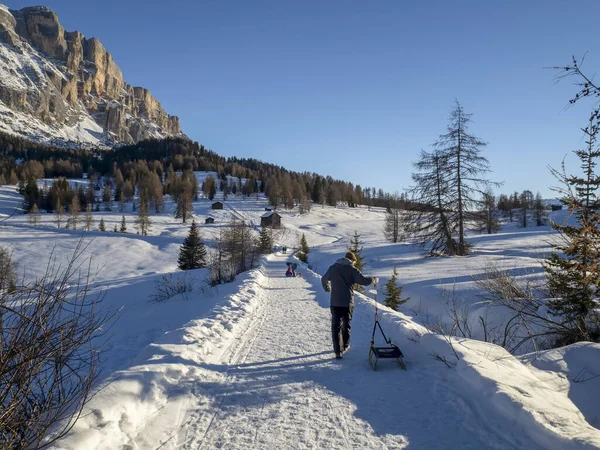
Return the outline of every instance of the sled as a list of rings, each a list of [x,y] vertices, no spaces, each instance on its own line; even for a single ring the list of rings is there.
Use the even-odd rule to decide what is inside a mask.
[[[399,348],[399,347],[392,343],[391,339],[387,338],[380,324],[378,313],[378,306],[376,295],[376,290],[374,296],[375,304],[375,319],[369,351],[369,361],[374,371],[376,370],[379,359],[396,359],[398,363],[403,370],[407,370],[403,360],[403,354]],[[382,335],[387,346],[375,346],[375,334],[378,327]]]

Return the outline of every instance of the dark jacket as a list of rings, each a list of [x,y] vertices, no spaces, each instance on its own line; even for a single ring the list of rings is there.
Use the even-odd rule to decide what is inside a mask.
[[[353,285],[357,284],[365,286],[372,284],[374,277],[365,277],[347,258],[340,258],[332,265],[322,277],[322,284],[324,289],[331,292],[330,306],[349,307],[353,306],[353,296],[354,292]]]

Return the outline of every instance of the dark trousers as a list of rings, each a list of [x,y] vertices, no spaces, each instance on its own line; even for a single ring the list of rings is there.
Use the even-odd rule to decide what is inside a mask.
[[[351,324],[353,309],[352,307],[342,307],[332,306],[330,307],[332,318],[331,326],[332,332],[332,337],[334,352],[337,354],[341,354],[349,345],[350,338]]]

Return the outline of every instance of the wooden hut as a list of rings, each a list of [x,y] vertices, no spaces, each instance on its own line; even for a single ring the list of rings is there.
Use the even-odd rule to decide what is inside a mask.
[[[213,224],[215,223],[215,219],[211,217],[209,217],[205,219],[205,224]]]
[[[261,227],[279,228],[281,225],[281,217],[278,213],[274,212],[267,212],[261,216]]]
[[[221,202],[217,202],[213,203],[211,208],[214,210],[222,210],[223,208],[223,203]]]

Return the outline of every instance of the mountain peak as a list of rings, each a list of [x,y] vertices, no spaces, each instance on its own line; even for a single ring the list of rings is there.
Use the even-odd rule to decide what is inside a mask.
[[[68,32],[62,26],[55,11],[43,6],[28,7],[18,10],[11,10],[0,4],[0,114],[0,130],[43,141],[81,141],[97,144],[134,143],[144,139],[181,135],[179,119],[166,113],[159,102],[144,87],[133,87],[126,83],[120,70],[111,55],[97,38],[86,39],[79,31]]]

